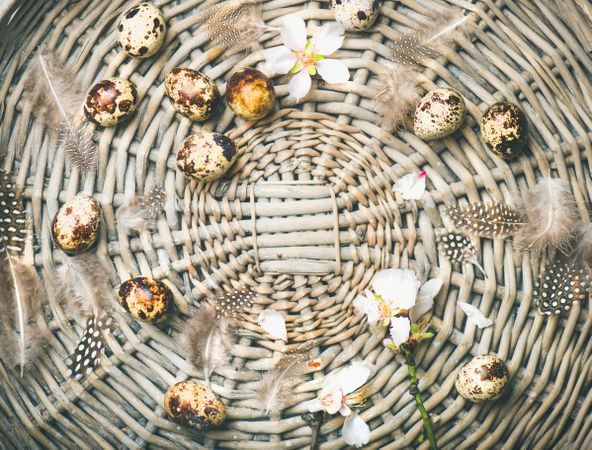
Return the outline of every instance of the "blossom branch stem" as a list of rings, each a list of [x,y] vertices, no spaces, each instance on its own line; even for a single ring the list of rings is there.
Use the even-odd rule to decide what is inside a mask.
[[[405,362],[407,366],[408,370],[409,383],[410,385],[409,391],[412,396],[414,396],[417,408],[421,415],[425,431],[432,450],[438,450],[438,446],[434,434],[432,421],[424,405],[418,385],[419,381],[416,374],[415,361],[411,350],[405,345],[401,345],[401,351],[405,358]]]
[[[311,429],[311,445],[310,450],[318,450],[318,439],[319,435],[320,427],[323,422],[324,413],[321,411],[314,413],[306,414],[304,417],[305,420],[309,425]]]

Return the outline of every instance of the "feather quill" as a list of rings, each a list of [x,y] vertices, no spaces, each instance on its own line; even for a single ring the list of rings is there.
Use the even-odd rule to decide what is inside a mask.
[[[526,222],[525,217],[518,211],[504,204],[497,203],[491,204],[475,202],[464,207],[452,206],[445,207],[445,211],[456,227],[472,235],[476,236],[492,238],[501,238],[518,233],[520,229]]]
[[[451,10],[443,14],[428,25],[424,24],[420,27],[413,30],[394,40],[391,46],[391,54],[394,61],[402,65],[422,65],[426,60],[438,57],[445,49],[450,47],[453,42],[454,36],[457,33],[466,31],[464,26],[470,15],[464,16],[458,10]]]
[[[319,362],[313,361],[309,361],[310,357],[311,349],[315,346],[315,342],[307,342],[284,354],[271,370],[264,375],[259,384],[256,390],[257,395],[256,399],[259,408],[267,414],[277,413],[285,408],[288,399],[293,387],[309,368],[314,367]]]
[[[14,184],[10,176],[4,172],[0,170],[0,284],[2,291],[6,295],[0,306],[1,337],[0,356],[11,368],[19,364],[22,377],[25,364],[34,355],[40,341],[41,334],[36,332],[35,318],[41,312],[40,301],[43,292],[34,265],[25,257],[26,243],[28,239],[28,221],[22,198],[22,193]]]
[[[209,38],[217,45],[227,48],[231,48],[239,50],[256,50],[260,45],[260,39],[266,30],[271,28],[266,26],[261,17],[261,0],[228,0],[221,3],[213,5],[205,11],[198,19],[198,23],[204,27]]]
[[[83,106],[85,99],[85,93],[78,82],[75,74],[68,65],[62,63],[59,57],[53,53],[45,53],[39,52],[35,58],[28,84],[30,90],[35,112],[49,129],[55,132],[64,148],[66,156],[74,166],[84,173],[94,171],[97,165],[97,150],[93,138],[93,127],[83,118]]]
[[[229,292],[221,292],[207,304],[199,308],[188,322],[186,326],[183,338],[188,360],[193,366],[202,369],[205,380],[209,386],[211,376],[215,370],[228,364],[238,319],[244,311],[252,306],[256,296],[250,288],[239,288]]]
[[[381,115],[381,126],[391,129],[403,127],[405,122],[414,110],[419,99],[419,82],[417,72],[407,67],[398,66],[381,75],[373,81],[373,87],[375,91],[374,98],[374,110]]]
[[[536,255],[548,250],[553,251],[557,249],[564,253],[569,253],[572,247],[572,239],[580,221],[575,201],[568,185],[560,179],[546,178],[540,180],[536,186],[526,192],[523,196],[521,204],[521,209],[526,218],[526,223],[514,238],[514,248],[519,251],[529,251]]]

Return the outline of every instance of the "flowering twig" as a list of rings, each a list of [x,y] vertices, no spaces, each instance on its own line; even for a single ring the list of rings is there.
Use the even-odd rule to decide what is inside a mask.
[[[432,421],[424,405],[418,385],[419,381],[416,374],[415,360],[412,351],[407,344],[402,344],[400,347],[400,351],[405,358],[405,362],[408,368],[409,386],[409,392],[415,399],[417,408],[420,413],[430,446],[434,450],[438,450],[438,446],[434,434]]]
[[[320,428],[323,422],[324,415],[324,411],[318,411],[314,413],[310,413],[303,415],[304,420],[307,422],[311,429],[311,443],[310,450],[316,450],[318,447],[318,439]]]

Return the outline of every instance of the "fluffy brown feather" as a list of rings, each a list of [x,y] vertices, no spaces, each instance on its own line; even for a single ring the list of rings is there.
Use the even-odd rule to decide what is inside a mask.
[[[97,164],[97,155],[96,146],[93,140],[93,129],[83,117],[83,106],[85,99],[85,93],[72,70],[68,65],[63,63],[57,55],[51,52],[39,52],[35,58],[29,77],[28,82],[35,113],[44,123],[48,129],[55,132],[63,146],[67,157],[73,165],[83,172],[88,172],[94,170]]]
[[[127,198],[117,210],[115,215],[118,231],[122,234],[127,235],[131,230],[139,232],[146,230],[163,210],[166,196],[162,187],[155,187],[144,195]]]
[[[210,39],[217,45],[227,48],[242,50],[248,49],[255,50],[260,46],[260,38],[268,28],[263,21],[261,15],[261,0],[228,0],[217,4],[216,4],[205,10],[203,14],[199,16],[198,21],[205,29]]]
[[[420,96],[419,87],[418,76],[416,72],[409,68],[400,66],[397,66],[376,78],[373,83],[373,88],[375,89],[374,100],[374,109],[382,116],[380,124],[388,129],[399,128],[404,126],[405,120],[408,119],[415,108]]]
[[[592,223],[588,222],[581,222],[577,230],[577,237],[575,241],[576,243],[571,256],[572,256],[576,264],[581,267],[586,267],[591,270],[592,266]]]
[[[28,223],[27,216],[22,199],[22,193],[14,184],[11,176],[0,170],[0,285],[3,295],[3,299],[0,303],[0,322],[2,326],[0,333],[2,345],[0,349],[0,358],[12,367],[20,364],[22,376],[25,365],[37,351],[41,335],[36,328],[36,317],[41,311],[40,304],[43,298],[43,292],[31,256],[25,257],[26,244],[28,240]]]
[[[198,309],[187,323],[185,329],[183,339],[188,361],[194,366],[202,369],[206,383],[210,385],[210,378],[214,371],[228,364],[238,318],[243,312],[253,304],[256,295],[251,289],[240,288],[229,292],[219,293],[216,298]]]
[[[526,217],[527,222],[514,238],[514,248],[519,251],[529,251],[534,254],[539,254],[547,250],[558,250],[566,254],[570,252],[572,245],[572,239],[580,221],[575,201],[568,185],[560,179],[544,178],[539,181],[536,186],[527,191],[523,196],[520,209]]]
[[[453,44],[454,36],[458,33],[462,33],[467,31],[465,25],[470,16],[463,16],[461,12],[453,9],[439,15],[432,21],[428,24],[424,24],[394,40],[391,46],[391,54],[394,61],[402,65],[422,65],[427,59],[432,59],[438,56]]]
[[[271,370],[264,375],[256,390],[257,395],[256,400],[260,409],[265,411],[266,414],[277,413],[285,408],[288,399],[293,387],[309,368],[308,361],[310,357],[310,350],[316,345],[312,342],[307,342],[293,350],[284,354]]]

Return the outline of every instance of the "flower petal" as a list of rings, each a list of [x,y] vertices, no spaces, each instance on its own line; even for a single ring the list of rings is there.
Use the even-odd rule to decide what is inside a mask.
[[[345,29],[342,25],[336,22],[331,22],[323,25],[319,30],[314,33],[313,40],[313,47],[316,53],[327,56],[335,52],[343,45]]]
[[[265,66],[266,71],[271,75],[288,73],[297,61],[297,57],[290,49],[285,46],[279,46],[270,48],[264,50],[264,56],[266,61]]]
[[[344,62],[334,59],[325,59],[317,62],[316,66],[317,70],[320,75],[326,82],[331,84],[344,83],[349,80],[350,75],[347,66]]]
[[[353,306],[361,313],[367,315],[367,320],[369,324],[375,324],[379,319],[379,311],[377,303],[375,299],[368,296],[358,295],[353,302]]]
[[[394,344],[398,347],[409,339],[411,328],[411,324],[409,318],[405,317],[392,317],[391,320],[390,334]]]
[[[473,324],[480,328],[486,328],[492,325],[493,321],[485,316],[478,308],[470,304],[458,301],[457,304],[463,311],[467,316],[468,322]]]
[[[364,362],[354,362],[349,366],[342,369],[335,375],[335,379],[340,388],[344,396],[355,391],[363,385],[364,385],[370,376],[371,372],[370,368]]]
[[[294,76],[293,76],[288,85],[288,89],[291,96],[296,98],[297,101],[304,97],[309,91],[311,87],[311,78],[306,69],[304,69]]]
[[[318,399],[315,399],[308,401],[306,406],[308,407],[309,412],[315,412],[320,411],[323,409],[321,401]]]
[[[421,199],[425,192],[426,186],[426,172],[424,170],[418,174],[407,174],[397,181],[394,186],[394,191],[400,193],[405,200],[417,200]]]
[[[441,289],[443,281],[437,277],[426,282],[421,288],[419,292],[416,304],[410,309],[410,319],[413,324],[422,316],[432,309],[435,297]]]
[[[289,49],[297,51],[302,51],[305,49],[307,38],[306,26],[304,20],[296,14],[291,14],[283,17],[281,36],[284,43]]]
[[[347,444],[359,448],[368,443],[370,439],[370,428],[361,417],[356,412],[346,417],[342,429],[342,437]]]
[[[262,328],[268,333],[274,337],[281,339],[286,343],[288,339],[286,326],[284,316],[278,311],[270,309],[266,309],[259,314],[258,321],[258,325]]]
[[[421,284],[412,270],[406,269],[388,269],[377,272],[373,279],[372,284],[374,291],[382,297],[391,309],[410,309],[415,303],[418,291]]]
[[[348,406],[344,404],[339,410],[339,412],[343,417],[348,416],[351,414],[352,410]]]

